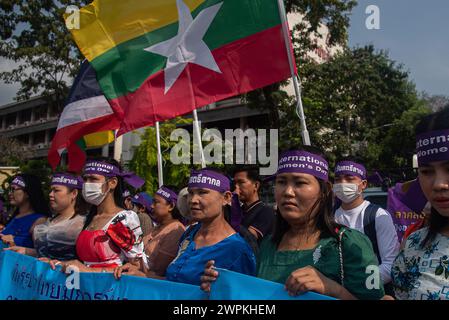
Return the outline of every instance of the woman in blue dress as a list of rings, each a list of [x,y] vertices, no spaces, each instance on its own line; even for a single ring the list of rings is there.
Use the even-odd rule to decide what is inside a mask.
[[[14,212],[14,217],[6,226],[0,234],[0,238],[3,243],[12,246],[16,245],[21,247],[34,248],[32,237],[33,231],[35,226],[46,221],[46,218],[51,214],[44,196],[40,179],[34,175],[26,174],[21,174],[14,177],[10,185],[9,200],[10,204],[16,208]]]
[[[210,260],[214,260],[216,267],[227,269],[232,271],[250,275],[255,275],[256,263],[254,254],[251,248],[246,242],[232,227],[226,219],[227,211],[230,205],[232,197],[229,179],[221,173],[211,169],[204,169],[197,171],[192,171],[188,186],[188,200],[192,219],[197,223],[189,227],[182,236],[179,242],[178,254],[168,267],[164,279],[171,281],[196,285],[200,285],[205,264]],[[115,270],[116,279],[120,277],[122,273],[144,276],[144,272],[136,270],[129,264]],[[146,276],[153,277],[146,273]]]
[[[14,246],[4,249],[39,258],[42,261],[48,262],[53,259],[64,261],[72,260],[77,258],[75,245],[79,234],[83,229],[85,222],[85,217],[88,211],[88,206],[82,195],[83,179],[70,173],[65,172],[53,174],[50,186],[49,202],[53,215],[44,222],[35,226],[33,236],[34,248],[29,248],[18,246]]]

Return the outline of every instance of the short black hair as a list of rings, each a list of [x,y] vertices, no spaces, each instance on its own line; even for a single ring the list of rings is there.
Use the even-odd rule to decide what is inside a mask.
[[[244,172],[248,173],[247,174],[248,179],[249,179],[253,182],[262,182],[261,179],[259,172],[259,166],[255,165],[236,165],[232,172],[234,177],[237,173]]]

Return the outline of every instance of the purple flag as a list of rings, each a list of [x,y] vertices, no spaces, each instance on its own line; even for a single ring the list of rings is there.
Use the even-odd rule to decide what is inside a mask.
[[[417,180],[404,183],[397,183],[395,187],[390,188],[388,192],[388,198],[387,211],[390,212],[397,231],[399,241],[402,240],[404,233],[408,226],[421,220],[425,217],[422,212],[427,202],[427,200],[424,195]]]
[[[376,170],[376,172],[367,178],[368,182],[373,184],[376,185],[382,185],[383,181],[383,179],[381,175]]]
[[[231,225],[237,233],[240,229],[240,225],[243,217],[243,211],[240,205],[239,198],[238,200],[238,195],[234,192],[232,196],[231,211]]]

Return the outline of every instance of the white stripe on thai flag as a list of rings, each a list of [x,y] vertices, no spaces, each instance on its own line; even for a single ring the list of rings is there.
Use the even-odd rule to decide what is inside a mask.
[[[81,66],[80,71],[73,84],[65,107],[60,117],[56,133],[52,141],[48,156],[50,164],[54,169],[58,165],[62,154],[69,146],[88,134],[102,131],[119,129],[120,123],[119,119],[102,92],[97,81],[95,71],[86,59]]]
[[[64,109],[60,117],[57,130],[59,130],[65,127],[92,120],[103,117],[114,113],[108,102],[106,98],[102,95],[75,101],[67,105]]]

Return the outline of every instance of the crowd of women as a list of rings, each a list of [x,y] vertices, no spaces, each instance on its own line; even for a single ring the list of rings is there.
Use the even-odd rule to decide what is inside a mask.
[[[336,168],[334,185],[330,182],[328,162],[324,153],[310,146],[288,150],[281,154],[276,174],[268,179],[274,181],[276,209],[272,233],[264,236],[256,251],[231,222],[234,185],[230,178],[217,169],[207,168],[191,171],[188,185],[180,193],[174,186],[162,186],[152,197],[142,192],[132,197],[125,187],[141,188],[143,182],[131,173],[123,171],[119,163],[111,159],[101,158],[89,160],[84,167],[81,177],[67,172],[56,173],[52,176],[49,197],[49,206],[45,203],[40,180],[33,175],[19,174],[10,182],[9,203],[14,211],[12,219],[4,226],[0,226],[0,239],[10,247],[5,249],[34,257],[49,264],[57,271],[75,267],[81,272],[110,272],[119,281],[124,274],[198,285],[207,292],[215,288],[211,285],[220,276],[217,267],[284,284],[287,292],[294,296],[311,291],[341,299],[449,299],[449,107],[423,119],[416,127],[419,183],[431,207],[429,218],[396,248],[393,239],[389,249],[379,250],[366,234],[351,223],[343,223],[345,217],[351,221],[351,209],[360,205],[358,186],[365,182],[365,173],[359,164],[348,161],[340,162],[342,170]],[[335,195],[343,202],[342,212],[336,214]],[[355,175],[360,182],[350,183],[341,181]],[[384,281],[372,282],[373,273]],[[384,284],[391,283],[392,291],[384,289]],[[382,242],[382,231],[376,238]],[[355,202],[353,207],[343,206]]]

